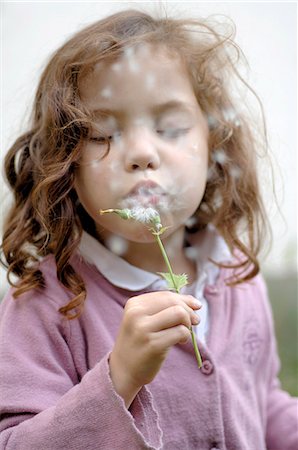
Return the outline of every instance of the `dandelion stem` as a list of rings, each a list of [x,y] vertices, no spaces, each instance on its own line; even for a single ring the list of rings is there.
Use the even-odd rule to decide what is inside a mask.
[[[163,257],[168,269],[173,285],[174,286],[177,293],[179,293],[179,291],[173,272],[170,262],[163,244],[158,233],[156,233],[155,236]],[[195,354],[198,366],[200,369],[202,366],[202,361],[200,353],[197,344],[193,327],[190,327],[191,336]]]
[[[174,276],[172,268],[168,257],[163,244],[158,233],[155,236],[163,257],[168,269],[170,275],[174,286],[177,293],[179,293],[176,282]]]
[[[122,209],[114,209],[100,210],[101,215],[108,213],[115,213],[125,220],[132,219],[145,224],[150,222],[153,227],[149,229],[155,237],[158,245],[160,249],[165,262],[168,269],[168,273],[171,279],[172,285],[177,293],[181,292],[180,291],[180,287],[177,283],[177,275],[174,274],[171,265],[160,236],[168,227],[162,227],[159,215],[157,211],[151,208],[139,208],[131,209],[126,208]],[[200,369],[202,366],[202,361],[193,329],[193,327],[189,328],[191,334],[194,350],[198,366]]]

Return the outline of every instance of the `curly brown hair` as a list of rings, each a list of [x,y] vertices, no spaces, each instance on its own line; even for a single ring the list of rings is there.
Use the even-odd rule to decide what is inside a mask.
[[[19,296],[30,289],[44,286],[44,280],[38,265],[39,259],[49,254],[54,254],[57,267],[57,275],[60,282],[73,293],[74,298],[59,311],[69,318],[77,317],[81,312],[86,296],[86,291],[83,280],[71,265],[71,257],[77,249],[83,229],[94,235],[95,226],[92,220],[79,204],[74,187],[75,172],[85,140],[92,126],[92,117],[80,99],[80,83],[95,65],[101,61],[118,58],[127,46],[145,43],[163,45],[180,56],[187,65],[197,99],[209,122],[209,175],[203,200],[196,214],[198,227],[202,228],[211,222],[224,238],[232,251],[239,250],[244,256],[235,267],[241,267],[235,283],[250,279],[258,273],[259,266],[257,258],[263,239],[266,221],[258,184],[256,162],[257,150],[266,148],[266,130],[264,125],[262,134],[257,134],[252,121],[247,116],[235,94],[235,87],[241,85],[258,100],[263,121],[263,110],[258,98],[244,80],[237,68],[243,55],[234,41],[235,29],[228,22],[228,32],[218,31],[223,28],[223,24],[212,19],[192,20],[176,19],[167,17],[157,18],[134,9],[114,14],[87,27],[76,34],[55,52],[42,74],[35,99],[31,121],[31,129],[18,138],[9,151],[5,160],[5,173],[14,195],[14,202],[6,219],[1,250],[8,268],[8,278],[13,286],[11,274],[18,275],[14,297]]]

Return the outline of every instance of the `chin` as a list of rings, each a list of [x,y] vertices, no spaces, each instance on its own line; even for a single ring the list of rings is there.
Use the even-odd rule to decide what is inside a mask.
[[[153,235],[152,234],[150,230],[145,228],[146,227],[142,226],[142,229],[137,231],[133,233],[128,237],[128,235],[126,238],[131,241],[133,242],[142,244],[151,243],[155,242],[155,236]]]

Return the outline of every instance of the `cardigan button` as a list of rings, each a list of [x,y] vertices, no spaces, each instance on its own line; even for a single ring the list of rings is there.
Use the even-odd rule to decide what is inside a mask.
[[[207,288],[206,289],[207,293],[212,294],[210,295],[214,294],[218,294],[219,292],[219,288],[214,285],[209,285],[205,287]]]
[[[208,375],[212,374],[214,369],[214,367],[210,360],[204,360],[202,364],[201,371],[203,374]]]

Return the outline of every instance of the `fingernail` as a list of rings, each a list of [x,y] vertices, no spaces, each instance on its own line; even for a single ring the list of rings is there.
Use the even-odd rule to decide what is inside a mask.
[[[202,303],[198,300],[194,300],[193,302],[194,306],[198,307],[199,308],[203,307],[202,306]]]
[[[192,315],[192,323],[195,324],[199,324],[200,320],[199,319],[196,315]]]

